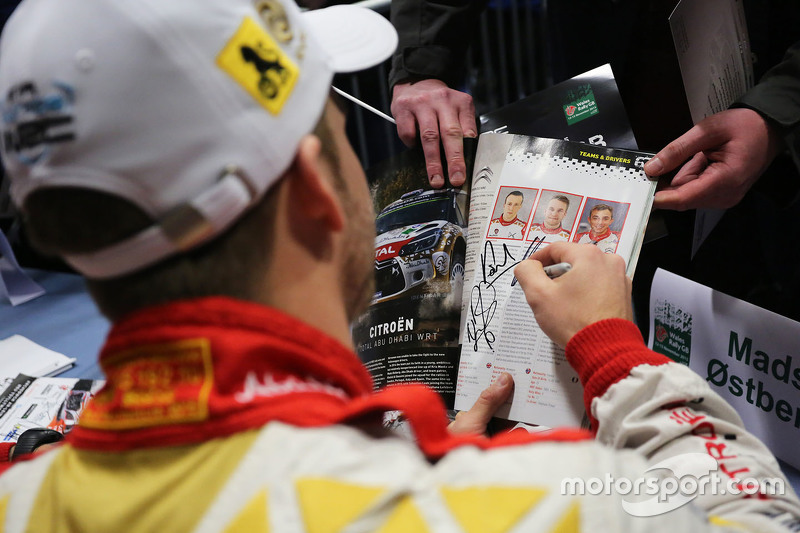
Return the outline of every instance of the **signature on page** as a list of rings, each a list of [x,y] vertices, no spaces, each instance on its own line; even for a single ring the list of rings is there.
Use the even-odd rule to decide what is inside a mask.
[[[492,350],[497,336],[490,327],[498,306],[497,293],[494,284],[523,260],[539,249],[543,242],[543,238],[537,237],[530,244],[527,249],[519,260],[514,257],[505,242],[500,245],[500,249],[496,249],[493,241],[486,241],[483,252],[480,257],[481,261],[480,281],[473,288],[471,294],[468,319],[466,325],[468,341],[472,343],[474,351],[478,351],[480,342],[485,342],[487,347]],[[514,276],[509,283],[513,286],[518,282]]]

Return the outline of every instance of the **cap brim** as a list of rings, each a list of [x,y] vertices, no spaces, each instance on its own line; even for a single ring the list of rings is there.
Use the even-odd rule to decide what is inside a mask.
[[[328,54],[330,67],[334,72],[343,73],[354,72],[372,67],[386,60],[396,49],[398,42],[397,34],[391,23],[383,16],[369,9],[347,4],[332,6],[324,9],[308,11],[303,14],[304,20],[322,48]]]

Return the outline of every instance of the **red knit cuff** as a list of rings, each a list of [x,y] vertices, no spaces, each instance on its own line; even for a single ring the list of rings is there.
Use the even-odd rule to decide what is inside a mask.
[[[578,374],[584,389],[584,402],[586,410],[590,415],[593,429],[597,429],[597,421],[592,417],[590,408],[593,399],[603,395],[610,386],[628,376],[633,368],[642,364],[661,365],[671,362],[668,357],[658,354],[648,349],[637,327],[630,321],[616,318],[603,320],[586,327],[573,336],[566,346],[566,358]]]

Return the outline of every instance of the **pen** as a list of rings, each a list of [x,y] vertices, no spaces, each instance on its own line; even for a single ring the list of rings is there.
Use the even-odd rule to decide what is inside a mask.
[[[544,271],[549,278],[553,279],[558,277],[564,274],[569,271],[572,267],[570,263],[566,262],[562,262],[544,267]]]
[[[377,109],[362,101],[339,89],[334,86],[330,86],[336,93],[349,100],[364,108],[369,111],[394,124],[397,122],[391,117]]]

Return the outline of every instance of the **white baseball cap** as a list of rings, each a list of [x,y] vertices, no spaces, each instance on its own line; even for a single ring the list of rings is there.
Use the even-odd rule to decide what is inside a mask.
[[[304,13],[290,0],[25,0],[9,19],[0,41],[0,98],[2,102],[2,158],[12,182],[11,196],[20,207],[29,193],[43,187],[79,187],[102,191],[129,200],[154,218],[155,224],[126,240],[94,252],[63,257],[76,269],[91,278],[109,278],[133,272],[178,252],[198,246],[224,231],[261,197],[293,161],[299,140],[311,131],[321,116],[334,73],[362,70],[385,60],[397,46],[397,33],[384,16],[349,4]]]

